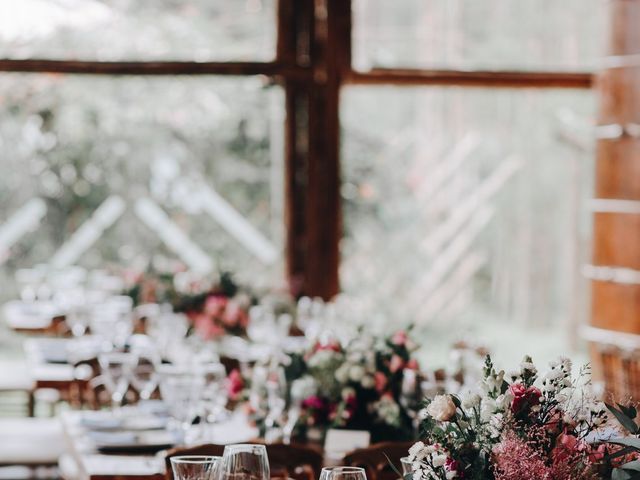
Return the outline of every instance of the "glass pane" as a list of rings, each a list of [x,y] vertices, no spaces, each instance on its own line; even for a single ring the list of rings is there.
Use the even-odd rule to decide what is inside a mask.
[[[452,341],[463,336],[487,343],[498,356],[517,362],[526,340],[527,350],[544,357],[568,351],[568,342],[586,315],[586,292],[579,272],[588,248],[591,231],[585,200],[591,196],[593,162],[591,128],[594,102],[590,91],[551,91],[373,87],[349,87],[343,94],[343,196],[345,237],[342,243],[341,283],[345,291],[369,299],[372,310],[386,312],[400,324],[413,321],[428,331],[424,339],[437,338],[437,343],[426,342],[430,354],[443,354]],[[550,325],[554,327],[554,338],[547,336]]]
[[[94,269],[112,265],[143,269],[151,262],[179,262],[196,270],[228,269],[246,280],[279,282],[282,278],[282,176],[283,100],[280,88],[266,84],[262,78],[108,77],[23,75],[13,74],[0,76],[0,158],[4,173],[0,179],[0,242],[9,247],[0,265],[5,287],[16,269],[46,263],[60,266],[74,263]]]
[[[605,45],[605,29],[607,22],[607,2],[603,0],[409,0],[354,0],[354,64],[357,69],[365,71],[377,67],[432,68],[507,70],[512,69],[553,70],[594,70]]]
[[[28,58],[78,59],[93,60],[174,60],[215,61],[244,60],[272,60],[275,56],[276,33],[275,0],[18,0],[0,0],[0,57],[17,59]]]

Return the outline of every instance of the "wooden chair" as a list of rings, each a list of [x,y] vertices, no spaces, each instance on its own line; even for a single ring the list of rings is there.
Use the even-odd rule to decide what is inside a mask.
[[[640,335],[620,332],[591,327],[584,327],[581,331],[582,337],[591,343],[591,350],[594,361],[594,376],[604,381],[604,396],[607,401],[623,403],[636,402],[640,401]]]
[[[378,443],[366,448],[354,450],[345,456],[344,464],[348,466],[361,467],[365,469],[368,480],[397,480],[398,476],[390,466],[389,459],[397,469],[401,471],[401,458],[407,456],[409,448],[413,445],[413,442],[385,442]]]
[[[284,478],[289,477],[298,480],[316,480],[319,476],[322,468],[323,460],[322,453],[317,450],[301,445],[267,444],[266,446],[270,464],[272,477]],[[222,456],[225,445],[209,444],[190,447],[177,447],[168,451],[165,456],[166,480],[173,480],[173,473],[171,468],[170,457],[184,455],[203,455]]]

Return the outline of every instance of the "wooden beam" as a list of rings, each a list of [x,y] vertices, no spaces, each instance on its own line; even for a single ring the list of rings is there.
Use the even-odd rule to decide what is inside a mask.
[[[390,69],[378,68],[365,72],[350,71],[344,79],[345,83],[365,85],[392,85],[419,86],[423,85],[498,88],[557,88],[590,89],[594,84],[594,75],[590,73],[505,71],[472,71],[438,70]]]
[[[77,74],[121,75],[259,75],[278,76],[299,79],[310,78],[311,72],[308,68],[289,64],[285,65],[277,62],[197,62],[167,61],[121,62],[50,60],[37,59],[21,60],[1,59],[0,64],[0,72],[20,72],[25,73],[34,72]]]

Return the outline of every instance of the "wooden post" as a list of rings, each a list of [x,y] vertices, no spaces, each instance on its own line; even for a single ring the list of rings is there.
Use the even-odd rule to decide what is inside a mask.
[[[597,131],[597,151],[594,214],[594,230],[592,284],[592,326],[612,330],[640,334],[640,222],[640,27],[640,0],[611,0],[611,20],[610,55],[605,62],[605,68],[599,79],[600,107]]]

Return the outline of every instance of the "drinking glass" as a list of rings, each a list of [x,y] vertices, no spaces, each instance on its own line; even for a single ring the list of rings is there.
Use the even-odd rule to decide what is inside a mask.
[[[98,359],[105,385],[111,396],[112,404],[116,412],[121,406],[129,386],[128,373],[131,367],[132,358],[131,354],[118,352],[110,352],[99,355]]]
[[[222,458],[218,456],[206,456],[187,455],[183,456],[175,456],[170,458],[171,466],[173,472],[174,480],[218,480],[219,474],[219,470]]]
[[[366,474],[364,469],[359,467],[337,466],[338,467],[324,468],[323,469],[320,476],[320,480],[367,480]]]
[[[225,447],[222,463],[220,480],[270,480],[270,471],[266,448],[264,445],[249,444],[238,444],[236,445],[230,445]]]
[[[182,441],[186,441],[187,436],[191,428],[192,422],[197,415],[197,411],[199,394],[203,386],[203,377],[195,372],[185,367],[179,367],[163,365],[158,368],[160,391],[162,398],[168,407],[170,415],[181,431],[182,437]]]
[[[213,423],[224,417],[225,409],[228,400],[227,385],[227,377],[226,370],[223,364],[219,363],[207,363],[199,365],[199,369],[204,379],[204,387],[202,390],[201,398],[207,415],[207,421]]]
[[[130,380],[133,387],[138,391],[141,400],[149,400],[158,385],[158,380],[157,367],[161,362],[159,355],[152,347],[132,348],[132,363],[130,373]]]

